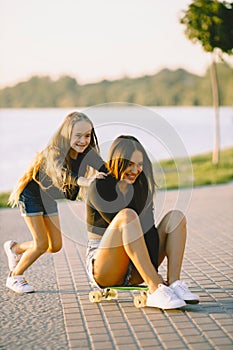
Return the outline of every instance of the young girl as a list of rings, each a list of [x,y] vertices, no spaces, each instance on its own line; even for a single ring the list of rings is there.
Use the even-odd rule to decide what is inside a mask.
[[[105,166],[103,161],[99,154],[98,142],[93,125],[89,118],[85,114],[78,112],[73,112],[66,116],[62,124],[53,137],[46,148],[40,153],[36,157],[33,163],[17,183],[16,187],[10,196],[9,203],[13,206],[18,205],[29,229],[34,241],[19,243],[13,240],[5,242],[4,248],[7,255],[10,272],[6,282],[6,286],[17,293],[26,293],[33,292],[34,288],[25,279],[23,275],[26,269],[45,252],[54,253],[59,251],[62,246],[62,240],[57,207],[56,199],[66,198],[72,200],[76,199],[81,186],[88,186],[95,177],[104,177]],[[89,166],[99,171],[95,176],[89,177],[87,176],[90,171]]]
[[[109,173],[104,180],[98,179],[93,182],[88,189],[87,216],[88,231],[87,266],[87,271],[92,282],[100,286],[129,285],[139,284],[145,282],[149,288],[147,295],[147,306],[168,309],[178,308],[184,306],[188,303],[199,303],[199,296],[190,292],[185,282],[180,280],[180,274],[186,238],[186,220],[183,214],[177,210],[167,213],[156,229],[153,212],[154,181],[151,163],[146,152],[140,142],[132,136],[120,136],[113,143],[110,150],[107,165]],[[167,281],[166,284],[158,273],[158,267],[166,256],[168,261]]]

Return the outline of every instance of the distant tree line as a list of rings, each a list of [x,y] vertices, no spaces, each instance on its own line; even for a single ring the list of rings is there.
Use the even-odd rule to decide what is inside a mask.
[[[47,76],[43,77],[35,76],[25,82],[21,82],[12,87],[7,87],[0,90],[0,108],[30,108],[59,107],[63,108],[80,106],[83,107],[112,102],[123,102],[151,106],[208,106],[212,105],[212,94],[209,73],[209,68],[204,76],[200,76],[192,74],[183,69],[173,70],[165,69],[154,75],[146,76],[135,78],[124,78],[112,81],[104,80],[100,82],[96,83],[82,85],[78,84],[77,80],[69,76],[63,76],[55,81]],[[219,63],[217,66],[217,71],[219,82],[220,105],[225,106],[229,106],[233,104],[233,69],[225,63]]]

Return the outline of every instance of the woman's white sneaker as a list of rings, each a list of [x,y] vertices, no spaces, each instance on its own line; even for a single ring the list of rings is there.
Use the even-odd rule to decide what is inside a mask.
[[[34,292],[34,288],[26,281],[23,275],[18,275],[16,276],[8,276],[6,283],[6,287],[7,287],[17,293],[21,294],[26,293],[30,293]]]
[[[159,284],[158,287],[155,292],[151,294],[147,292],[147,300],[146,305],[150,307],[154,307],[162,309],[173,309],[180,308],[186,305],[186,303],[177,296],[170,287],[168,287],[162,284]]]
[[[198,295],[191,292],[190,291],[187,285],[184,281],[178,280],[174,282],[169,286],[172,289],[178,297],[182,299],[188,304],[198,304],[200,299]]]
[[[12,271],[15,269],[18,263],[19,262],[22,255],[23,254],[16,254],[14,251],[14,246],[17,242],[13,240],[9,240],[11,241],[6,241],[4,244],[4,249],[8,259],[8,262],[9,270]]]

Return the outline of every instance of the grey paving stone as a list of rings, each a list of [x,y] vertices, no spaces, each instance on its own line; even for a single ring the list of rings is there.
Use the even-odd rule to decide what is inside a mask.
[[[62,251],[53,255],[44,255],[27,270],[26,276],[36,289],[36,293],[29,295],[19,296],[7,290],[4,285],[7,274],[7,263],[2,247],[4,241],[12,238],[22,241],[31,237],[17,209],[0,210],[0,226],[1,230],[0,243],[0,274],[2,282],[0,286],[1,310],[1,349],[54,349],[117,349],[121,350],[140,349],[181,349],[199,350],[212,349],[231,350],[233,346],[233,300],[232,295],[233,233],[233,184],[197,188],[190,194],[188,190],[166,192],[166,203],[163,203],[163,211],[157,209],[160,216],[172,208],[176,202],[179,210],[179,197],[191,197],[189,205],[185,210],[188,221],[188,236],[182,273],[182,278],[189,280],[192,289],[202,297],[199,305],[189,305],[183,310],[175,310],[163,311],[151,308],[135,309],[132,300],[132,293],[123,293],[119,299],[95,305],[90,303],[88,297],[90,287],[84,265],[86,237],[83,217],[84,211],[82,204],[77,202],[60,205],[62,230],[64,234],[64,243]],[[166,267],[164,263],[160,268],[160,273],[166,275]],[[161,204],[159,192],[156,201]],[[164,199],[164,192],[160,195]]]

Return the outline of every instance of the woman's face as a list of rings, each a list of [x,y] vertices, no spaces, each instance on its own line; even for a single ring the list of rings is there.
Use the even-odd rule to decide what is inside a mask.
[[[124,172],[121,177],[121,180],[125,180],[127,183],[132,184],[136,181],[137,177],[139,176],[143,169],[143,155],[141,151],[135,150],[132,155],[128,166]]]
[[[90,123],[86,121],[82,120],[76,123],[73,127],[71,135],[70,144],[71,149],[78,153],[83,153],[88,146],[89,146],[91,139],[91,135],[92,127]]]

